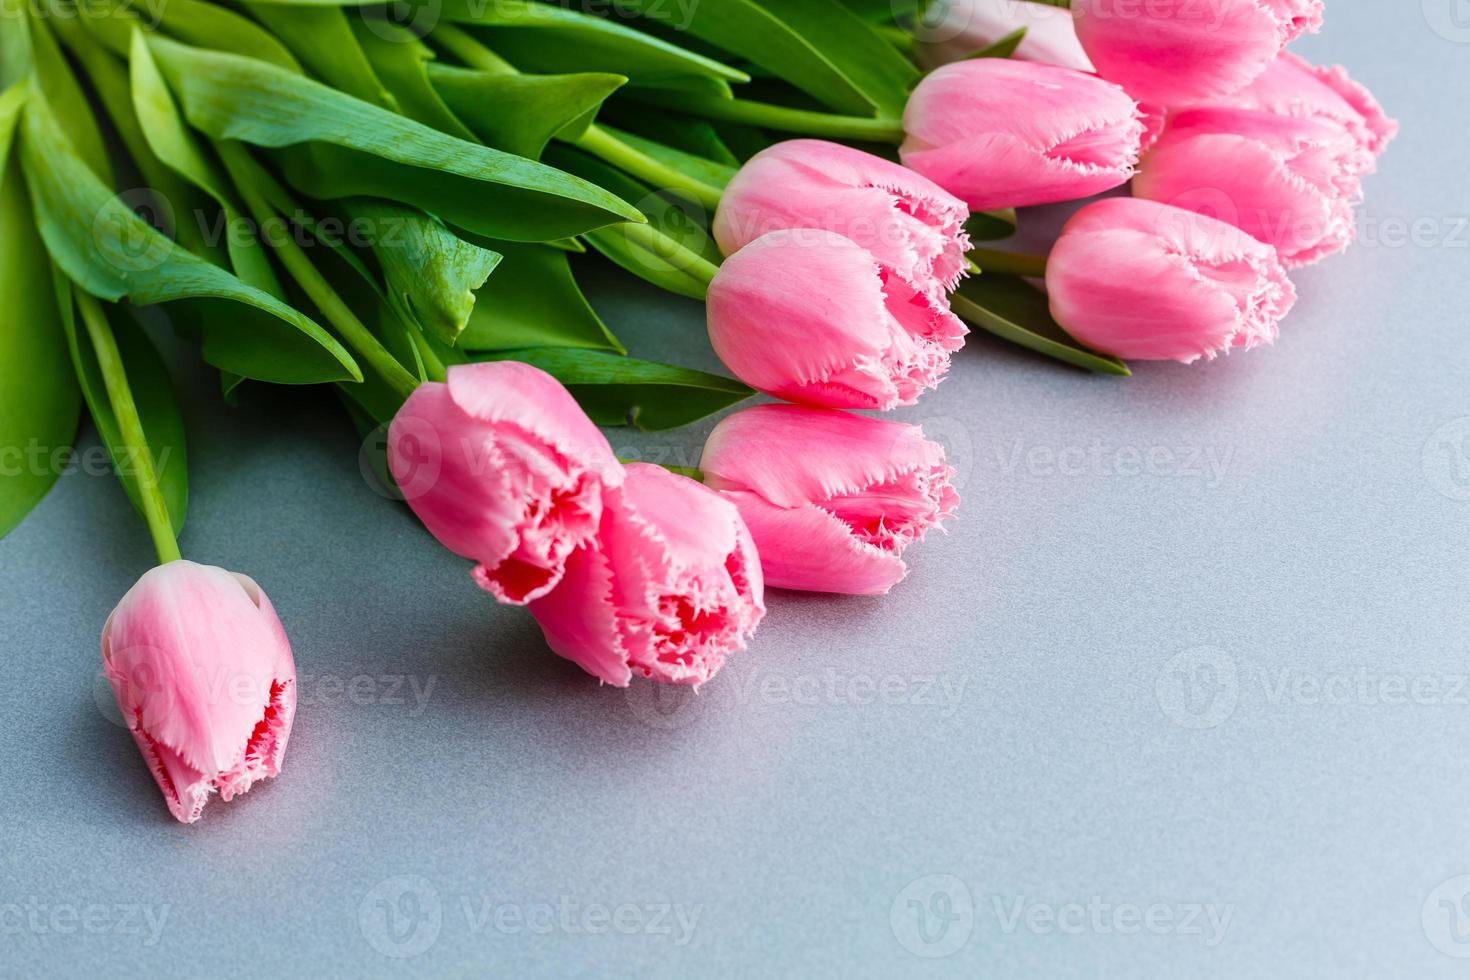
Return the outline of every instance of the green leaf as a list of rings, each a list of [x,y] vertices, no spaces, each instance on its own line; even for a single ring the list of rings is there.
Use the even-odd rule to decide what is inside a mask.
[[[66,0],[50,0],[57,18],[77,17],[97,39],[119,56],[128,57],[135,28],[151,32],[158,26],[171,36],[192,45],[221,50],[265,61],[291,71],[300,72],[301,66],[281,41],[254,21],[218,4],[196,0],[166,0],[149,7],[136,0],[88,0],[84,4],[68,5]],[[156,25],[148,20],[156,15],[159,21]],[[140,15],[146,9],[148,17]]]
[[[713,161],[641,136],[615,129],[609,125],[601,128],[641,153],[669,167],[710,186],[723,190],[736,175],[738,167]]]
[[[396,102],[375,72],[342,10],[334,7],[285,7],[273,4],[246,3],[245,8],[283,41],[307,69],[330,85],[356,98],[396,112]]]
[[[659,23],[681,30],[744,57],[841,113],[900,118],[910,90],[919,78],[919,70],[868,24],[836,0],[720,0],[683,7],[660,0],[612,0],[619,10],[633,11]]]
[[[16,122],[27,93],[23,83],[0,93],[0,282],[7,284],[6,322],[0,329],[0,508],[0,538],[13,529],[45,495],[59,476],[56,454],[72,445],[80,412],[80,401],[51,284],[51,267],[37,235],[18,163],[10,161],[9,154]]]
[[[627,80],[624,76],[602,73],[587,73],[552,75],[508,75],[430,64],[429,79],[452,111],[469,126],[479,140],[490,146],[531,159],[539,159],[549,140],[561,134],[574,139],[589,123],[604,100]]]
[[[499,254],[460,239],[432,217],[414,209],[379,199],[352,199],[344,203],[350,216],[371,228],[370,244],[386,278],[388,293],[395,305],[441,342],[453,345],[466,327],[476,302],[475,291],[481,288],[502,258]]]
[[[554,147],[550,157],[558,166],[598,183],[639,207],[650,223],[646,226],[627,225],[590,232],[583,237],[600,253],[625,270],[671,293],[702,301],[707,293],[708,277],[700,274],[701,263],[718,266],[722,258],[706,227],[705,210],[694,201],[657,192],[619,170],[576,149]]]
[[[754,395],[754,390],[735,380],[700,371],[594,351],[576,350],[532,349],[498,353],[480,360],[518,360],[543,369],[564,384],[595,423],[606,426],[631,425],[647,431],[677,428],[724,409]]]
[[[965,226],[965,230],[972,242],[999,240],[1008,238],[1015,234],[1018,226],[1018,217],[1014,208],[997,211],[972,213]]]
[[[167,369],[156,348],[126,308],[108,304],[106,314],[124,364],[128,382],[144,430],[149,457],[153,462],[175,537],[181,532],[186,517],[188,490],[184,423]],[[58,275],[65,329],[74,369],[94,423],[126,493],[141,516],[145,516],[137,476],[141,461],[130,453],[123,438],[95,352],[85,330],[78,329],[69,284]]]
[[[467,141],[477,141],[477,137],[448,107],[430,82],[428,67],[434,58],[434,52],[406,30],[394,24],[382,21],[367,22],[355,17],[351,23],[356,37],[376,73],[393,97],[401,113],[432,128]]]
[[[969,56],[969,58],[1011,58],[1015,53],[1027,34],[1027,28],[1023,26],[999,39]]]
[[[501,350],[531,347],[564,347],[596,349],[623,353],[624,349],[587,302],[571,273],[566,253],[543,246],[484,241],[484,245],[504,255],[500,265],[480,292],[458,346],[466,350]]]
[[[482,25],[493,49],[524,71],[547,73],[608,72],[626,76],[633,85],[651,87],[695,88],[728,96],[730,82],[742,83],[750,80],[745,73],[608,18],[590,16],[552,4],[515,0],[443,0],[439,16],[452,22]]]
[[[635,210],[594,185],[526,159],[460,140],[317,83],[258,61],[181,45],[156,37],[148,41],[190,124],[216,139],[241,141],[265,147],[293,149],[282,157],[289,181],[309,195],[324,199],[361,196],[394,199],[437,215],[450,223],[490,237],[521,241],[567,237],[622,220],[642,220]]]
[[[217,327],[204,336],[203,352],[206,360],[226,370],[249,377],[295,384],[305,374],[317,380],[361,378],[356,364],[344,348],[317,324],[281,301],[179,247],[146,223],[110,192],[74,152],[44,100],[33,95],[23,114],[22,160],[39,231],[53,259],[70,278],[94,296],[113,302],[129,297],[138,306],[184,299],[233,301],[265,311],[315,342],[300,347],[308,363],[285,363],[240,328],[238,311],[227,307],[211,322]]]
[[[1027,348],[1092,372],[1124,376],[1132,374],[1126,365],[1116,358],[1087,350],[1070,337],[1051,316],[1046,297],[1021,278],[995,274],[987,274],[965,279],[951,296],[951,306],[956,315],[989,333]]]
[[[647,105],[616,107],[610,105],[602,118],[609,119],[621,129],[662,143],[708,160],[738,168],[742,161],[723,140],[714,124],[709,121],[675,113],[662,111]]]
[[[86,98],[45,23],[38,19],[32,21],[30,27],[31,50],[39,98],[43,98],[52,109],[56,120],[77,154],[98,178],[109,184],[113,182],[113,175],[101,134]],[[6,30],[25,29],[22,21],[17,27],[6,26]]]

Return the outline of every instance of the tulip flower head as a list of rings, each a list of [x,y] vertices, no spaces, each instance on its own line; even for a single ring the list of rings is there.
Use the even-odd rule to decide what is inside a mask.
[[[1145,128],[1136,102],[1118,86],[1084,72],[994,57],[958,62],[940,68],[924,78],[909,97],[903,119],[907,137],[900,150],[903,163],[963,200],[973,211],[1054,203],[1091,196],[1124,184],[1132,176]]]
[[[212,792],[227,801],[280,771],[296,708],[295,668],[288,638],[268,598],[252,579],[217,568],[180,560],[156,567],[144,575],[123,598],[104,626],[101,642],[103,668],[124,720],[175,818],[184,823],[196,822]]]
[[[1121,85],[1138,100],[1175,107],[1193,104],[1225,96],[1242,88],[1262,73],[1286,44],[1304,32],[1321,27],[1323,0],[1216,0],[1210,3],[1177,2],[1136,3],[1125,0],[1072,0],[1072,8],[1078,39],[1100,75]]]
[[[1317,66],[1289,51],[1282,53],[1252,84],[1215,104],[1255,110],[1338,125],[1345,129],[1367,154],[1365,174],[1376,168],[1376,157],[1381,155],[1398,130],[1398,123],[1387,116],[1379,102],[1367,88],[1351,79],[1342,66]]]
[[[729,256],[768,232],[792,229],[815,229],[838,233],[869,251],[886,268],[937,299],[955,286],[963,273],[969,242],[962,228],[969,215],[964,203],[931,181],[895,163],[843,145],[817,140],[792,140],[774,145],[748,160],[725,190],[712,229],[722,252]]]
[[[388,431],[389,466],[411,508],[445,548],[479,563],[473,573],[476,582],[504,603],[522,604],[548,592],[560,580],[568,554],[597,535],[605,490],[622,482],[622,470],[606,439],[560,383],[541,370],[520,362],[504,361],[449,367],[446,383],[422,383],[401,408]]]
[[[866,595],[885,594],[906,575],[903,551],[952,514],[959,501],[942,447],[925,439],[920,427],[843,412],[788,405],[762,405],[731,415],[717,425],[706,443],[701,462],[707,484],[735,504],[754,538],[767,584],[779,588]]]
[[[1226,223],[1207,216],[1142,199],[1110,198],[1085,206],[1065,226],[1047,262],[1046,282],[1053,316],[1071,335],[1090,348],[1126,359],[1195,361],[1237,348],[1247,349],[1276,340],[1279,321],[1295,303],[1295,292],[1274,249]]]
[[[1343,128],[1329,123],[1244,110],[1197,109],[1175,114],[1158,146],[1148,154],[1132,188],[1135,196],[1214,216],[1275,247],[1287,269],[1306,266],[1345,248],[1355,238],[1354,207],[1360,200],[1364,151]]]
[[[1065,9],[1027,0],[940,0],[930,5],[915,28],[920,63],[929,68],[969,58],[1023,27],[1027,32],[1012,56],[1020,60],[1054,65],[1089,72],[1094,68],[1078,41],[1070,12]]]
[[[709,335],[715,351],[734,374],[749,385],[784,399],[827,407],[883,409],[912,404],[923,391],[936,385],[948,369],[949,354],[961,347],[967,330],[943,301],[885,268],[867,249],[836,233],[810,229],[792,229],[763,235],[725,260],[709,288],[707,311]]]
[[[635,673],[662,683],[699,685],[717,673],[729,653],[742,649],[764,615],[762,572],[755,546],[735,506],[698,482],[649,464],[629,464],[622,487],[609,494],[598,539],[569,556],[565,577],[549,592],[528,604],[552,650],[607,683],[625,688]]]

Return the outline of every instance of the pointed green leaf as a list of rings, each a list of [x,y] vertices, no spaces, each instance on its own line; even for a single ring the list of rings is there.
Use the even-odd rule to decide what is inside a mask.
[[[585,129],[605,99],[627,80],[622,76],[602,73],[584,73],[560,75],[496,74],[441,65],[429,65],[429,79],[452,111],[487,145],[531,159],[539,159],[547,143],[560,133],[574,139],[578,128]]]
[[[1011,58],[1025,38],[1027,31],[1027,27],[1021,27],[999,39],[969,56],[971,58]]]
[[[335,7],[286,7],[274,4],[247,4],[246,9],[285,43],[299,61],[310,71],[328,84],[356,98],[383,108],[396,111],[396,102],[378,77],[361,46],[343,10]]]
[[[477,141],[475,134],[452,112],[430,82],[428,71],[434,52],[405,29],[395,24],[381,21],[368,22],[356,17],[351,23],[355,35],[378,77],[394,98],[401,113],[437,130],[468,141]]]
[[[991,241],[1008,238],[1015,234],[1018,226],[1018,217],[1014,208],[997,211],[972,213],[965,226],[965,230],[972,242]]]
[[[966,279],[951,297],[952,310],[964,320],[1001,338],[1083,369],[1098,373],[1125,376],[1132,374],[1126,365],[1116,358],[1084,349],[1051,318],[1046,297],[1023,279],[1007,275],[986,274]]]
[[[102,43],[119,56],[128,57],[134,29],[152,32],[160,28],[171,36],[191,45],[221,50],[264,61],[295,72],[301,72],[300,65],[291,53],[273,34],[245,16],[218,4],[196,0],[168,0],[148,6],[136,0],[89,0],[82,4],[71,5],[65,0],[48,0],[58,12],[55,18],[76,17]]]
[[[607,350],[622,353],[624,349],[591,308],[573,278],[566,253],[546,247],[486,241],[482,243],[503,255],[503,261],[479,293],[467,327],[457,345],[466,350],[499,350],[529,347],[568,347]]]

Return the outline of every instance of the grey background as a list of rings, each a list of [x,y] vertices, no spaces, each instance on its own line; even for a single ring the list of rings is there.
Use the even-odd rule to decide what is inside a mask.
[[[1347,62],[1405,126],[1368,188],[1361,245],[1296,277],[1302,299],[1278,346],[1192,368],[1144,365],[1126,382],[1088,377],[978,337],[957,357],[950,380],[908,414],[945,441],[961,470],[965,503],[952,531],[912,550],[912,577],[883,600],[774,595],[758,640],[699,695],[604,688],[545,651],[528,616],[492,604],[401,508],[378,497],[359,473],[356,436],[328,399],[304,392],[253,398],[229,411],[185,355],[176,364],[189,408],[193,491],[185,554],[256,576],[272,597],[295,643],[302,699],[284,775],[186,828],[175,824],[97,682],[97,633],[110,608],[147,566],[149,542],[112,478],[70,475],[1,547],[0,974],[381,975],[405,967],[441,975],[893,975],[1187,977],[1462,976],[1470,967],[1470,796],[1463,771],[1470,716],[1466,643],[1470,452],[1466,76],[1470,12],[1453,0],[1333,3],[1326,32],[1298,45],[1310,58]],[[591,263],[584,270],[592,299],[636,351],[712,368],[697,304],[659,295]],[[668,437],[614,433],[623,452],[690,463],[707,427]]]

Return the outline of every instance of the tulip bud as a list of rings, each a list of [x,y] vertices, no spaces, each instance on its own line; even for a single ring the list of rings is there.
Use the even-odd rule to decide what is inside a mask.
[[[1341,126],[1369,156],[1364,174],[1376,168],[1376,159],[1398,132],[1398,123],[1388,117],[1369,89],[1351,79],[1342,66],[1316,66],[1288,50],[1276,58],[1258,78],[1245,88],[1219,101],[1217,105],[1262,111]]]
[[[1193,361],[1231,350],[1275,341],[1279,321],[1295,303],[1295,291],[1272,247],[1217,219],[1150,201],[1131,198],[1109,198],[1084,207],[1065,226],[1047,262],[1046,281],[1053,317],[1075,338],[1090,348],[1125,359]]]
[[[920,427],[843,412],[786,405],[762,405],[728,416],[711,432],[700,463],[708,484],[737,506],[754,539],[767,585],[778,588],[866,595],[884,594],[905,576],[904,550],[951,515],[959,503],[942,447],[925,439]]]
[[[1175,107],[1222,97],[1242,88],[1262,73],[1286,44],[1304,32],[1321,27],[1323,0],[1215,0],[1211,3],[1133,3],[1116,0],[1073,0],[1072,7],[1078,39],[1101,76],[1118,83],[1139,100]]]
[[[552,650],[610,685],[626,687],[635,672],[658,682],[699,685],[717,673],[729,653],[741,649],[764,615],[762,574],[756,549],[735,507],[698,482],[649,464],[629,464],[622,487],[609,493],[598,540],[569,557],[565,576],[553,590],[528,604]]]
[[[838,144],[817,140],[793,140],[774,145],[753,157],[743,166],[725,190],[713,224],[715,239],[727,257],[768,232],[791,229],[818,229],[838,233],[871,252],[878,262],[922,291],[938,297],[955,286],[963,273],[969,242],[962,229],[969,213],[963,203],[929,180],[893,162]]]
[[[913,404],[921,392],[936,385],[948,368],[949,354],[961,347],[966,330],[944,301],[918,289],[902,277],[883,268],[871,253],[839,234],[811,229],[794,229],[766,234],[726,259],[710,286],[707,301],[708,330],[715,351],[737,377],[754,387],[784,399],[830,407],[884,409]]]
[[[296,708],[295,671],[290,643],[269,600],[252,579],[217,568],[180,560],[151,569],[130,589],[108,619],[100,638],[103,667],[123,718],[175,818],[186,824],[198,819],[211,793],[218,791],[225,802],[280,771]]]
[[[920,63],[929,68],[969,58],[1024,27],[1026,33],[1013,55],[1016,59],[1091,72],[1094,67],[1078,41],[1070,12],[1066,9],[1028,0],[940,0],[930,5],[915,30],[918,41],[917,56]]]
[[[1132,175],[1144,129],[1136,102],[1117,85],[1078,71],[993,57],[945,65],[923,79],[908,99],[903,119],[907,137],[900,150],[903,163],[965,201],[973,211],[1045,204],[1088,197],[1124,184]]]
[[[388,431],[389,467],[410,507],[439,542],[458,555],[479,562],[472,574],[476,582],[502,602],[520,605],[545,593],[560,580],[568,554],[595,536],[602,513],[604,489],[621,483],[622,470],[606,439],[560,383],[541,370],[520,362],[502,361],[449,367],[446,383],[422,383],[401,408]]]
[[[1274,246],[1287,269],[1309,265],[1345,248],[1355,236],[1353,209],[1361,198],[1362,149],[1343,128],[1331,124],[1243,110],[1195,108],[1173,116],[1161,141],[1147,156],[1132,189],[1135,196],[1217,217]]]

